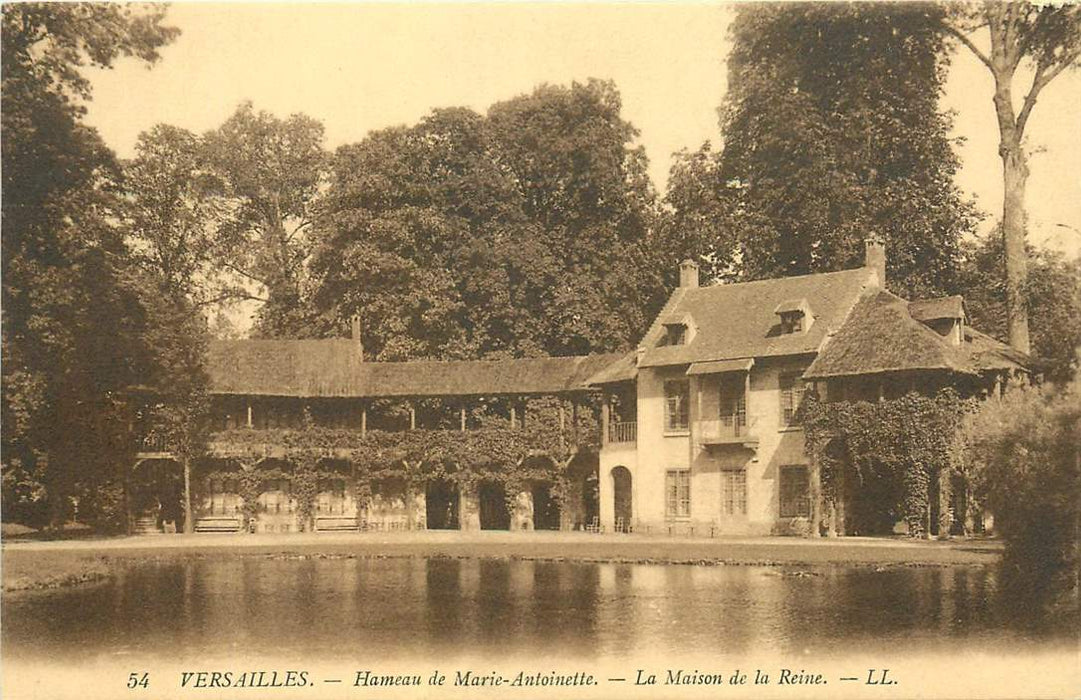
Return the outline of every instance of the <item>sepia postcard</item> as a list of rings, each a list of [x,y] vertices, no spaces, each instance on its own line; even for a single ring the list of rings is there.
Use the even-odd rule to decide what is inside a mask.
[[[0,685],[5,700],[80,698],[566,698],[631,700],[635,698],[1069,698],[1081,695],[1081,540],[1081,178],[1081,6],[991,3],[436,2],[432,3],[4,3],[2,49],[3,239],[2,594]]]

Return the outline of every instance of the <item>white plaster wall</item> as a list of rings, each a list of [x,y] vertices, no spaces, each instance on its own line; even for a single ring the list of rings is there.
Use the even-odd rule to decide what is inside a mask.
[[[777,521],[779,513],[779,470],[782,465],[808,464],[804,449],[803,428],[782,426],[780,383],[780,374],[791,371],[803,371],[809,364],[809,358],[802,361],[785,359],[777,361],[765,360],[757,363],[751,372],[751,390],[748,400],[748,421],[754,420],[754,428],[760,440],[756,458],[748,464],[748,520],[767,530]]]
[[[733,444],[704,450],[696,436],[703,426],[698,421],[715,421],[718,411],[719,389],[717,375],[691,376],[691,428],[695,435],[664,435],[664,379],[684,377],[685,368],[642,368],[638,374],[637,458],[632,466],[624,445],[609,445],[601,452],[601,519],[610,528],[614,518],[611,469],[618,464],[628,467],[632,472],[634,513],[637,523],[659,524],[664,522],[664,482],[666,469],[691,467],[691,521],[695,523],[714,522],[721,526],[719,531],[769,533],[779,519],[779,475],[781,466],[807,464],[802,428],[781,426],[780,375],[785,372],[804,370],[810,358],[787,358],[780,360],[758,360],[751,371],[747,408],[748,429],[758,438],[757,451]],[[721,514],[721,471],[746,468],[747,484],[747,518],[728,518]]]
[[[690,468],[690,432],[678,434],[664,434],[664,380],[684,378],[685,367],[670,368],[642,368],[638,375],[638,467],[634,484],[634,502],[635,520],[641,523],[662,523],[664,519],[664,488],[665,472],[669,469]],[[691,498],[695,499],[694,477],[692,473]],[[694,396],[691,392],[692,422],[694,415]],[[694,504],[692,499],[692,517],[694,517]]]

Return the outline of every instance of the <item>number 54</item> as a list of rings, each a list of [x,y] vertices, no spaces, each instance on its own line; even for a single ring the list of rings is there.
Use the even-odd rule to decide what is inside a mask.
[[[144,673],[140,674],[133,672],[128,675],[127,688],[131,689],[140,688],[149,688],[149,682],[148,673]]]

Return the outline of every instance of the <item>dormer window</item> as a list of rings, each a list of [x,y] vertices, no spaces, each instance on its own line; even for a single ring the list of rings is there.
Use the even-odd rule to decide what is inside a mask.
[[[781,328],[782,334],[802,333],[803,329],[803,312],[795,311],[797,312],[789,312],[781,315]]]
[[[805,299],[794,299],[785,301],[778,305],[774,312],[779,318],[780,334],[797,334],[806,332],[813,322],[813,316]]]
[[[692,340],[694,333],[694,324],[688,314],[676,314],[666,318],[662,322],[665,332],[661,339],[659,344],[665,346],[671,346],[686,345]]]
[[[685,324],[676,324],[666,325],[665,345],[686,345],[687,329]]]

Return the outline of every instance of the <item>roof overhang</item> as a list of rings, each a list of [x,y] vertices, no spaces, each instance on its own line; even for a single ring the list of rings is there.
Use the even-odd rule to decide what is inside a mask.
[[[714,374],[734,372],[748,372],[754,365],[754,358],[741,358],[743,359],[721,360],[698,362],[692,363],[686,372],[687,375],[697,375]]]

